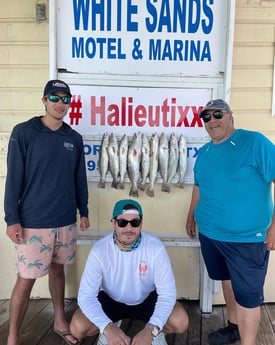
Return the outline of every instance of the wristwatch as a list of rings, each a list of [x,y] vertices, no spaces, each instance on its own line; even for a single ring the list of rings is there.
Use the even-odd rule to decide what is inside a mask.
[[[148,323],[147,322],[146,327],[150,328],[152,336],[155,337],[160,333],[160,328],[157,326],[150,323]]]

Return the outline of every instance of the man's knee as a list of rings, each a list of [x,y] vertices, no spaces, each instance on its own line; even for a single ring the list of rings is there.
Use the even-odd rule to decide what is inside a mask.
[[[175,323],[174,328],[175,326],[175,331],[174,333],[180,334],[184,333],[187,329],[189,325],[189,318],[187,314],[183,308],[182,309],[182,310],[175,319]]]
[[[64,265],[55,263],[51,263],[50,265],[49,272],[49,276],[61,276],[59,275],[63,276],[64,274]]]
[[[87,319],[87,318],[82,312],[79,307],[77,308],[73,315],[72,319],[70,323],[70,331],[72,335],[78,339],[82,339],[88,336],[92,336],[97,334],[99,331],[97,327]]]
[[[187,329],[189,325],[189,318],[185,310],[182,305],[178,302],[177,302],[163,330],[167,333],[175,333],[180,334],[184,333]]]

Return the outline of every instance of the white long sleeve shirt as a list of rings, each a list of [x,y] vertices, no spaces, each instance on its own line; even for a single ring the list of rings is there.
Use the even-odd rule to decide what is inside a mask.
[[[156,325],[162,329],[172,311],[176,301],[176,291],[175,280],[168,254],[163,244],[159,238],[147,232],[143,231],[141,233],[142,238],[139,247],[133,251],[127,252],[122,251],[114,244],[113,237],[113,232],[96,242],[89,254],[81,280],[78,295],[78,303],[85,316],[99,328],[102,334],[107,324],[111,322],[108,316],[105,314],[97,297],[100,289],[104,290],[111,298],[119,302],[129,305],[136,305],[142,303],[152,291],[156,290],[158,296],[155,308],[149,322]]]

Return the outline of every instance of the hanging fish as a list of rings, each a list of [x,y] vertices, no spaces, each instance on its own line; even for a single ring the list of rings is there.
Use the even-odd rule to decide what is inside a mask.
[[[171,183],[176,174],[178,165],[179,153],[178,142],[175,134],[173,132],[170,136],[169,143],[169,153],[168,170],[168,174],[166,190],[165,191],[169,193],[171,188]]]
[[[150,162],[149,181],[149,186],[146,191],[146,194],[151,197],[155,197],[154,190],[154,185],[157,174],[158,168],[158,149],[159,139],[157,133],[153,133],[151,137],[150,144]]]
[[[102,138],[101,143],[99,154],[98,167],[100,176],[100,180],[98,184],[98,188],[105,188],[106,177],[108,170],[109,159],[108,156],[108,142],[109,138],[107,133],[104,133]]]
[[[167,186],[168,170],[169,151],[169,147],[167,137],[165,133],[163,133],[160,135],[159,144],[159,154],[158,152],[159,169],[160,175],[163,181],[162,187],[162,191],[166,191]]]
[[[138,185],[138,188],[143,191],[146,189],[148,175],[149,175],[150,164],[150,160],[149,156],[150,152],[150,146],[149,141],[147,136],[143,133],[141,137],[141,179]]]
[[[182,135],[181,135],[178,142],[179,150],[179,160],[178,169],[179,179],[176,185],[176,186],[180,188],[184,188],[184,177],[186,173],[187,167],[187,145],[185,137]]]
[[[130,190],[129,195],[134,197],[138,197],[138,183],[140,175],[141,152],[141,134],[139,133],[135,133],[132,139],[131,145],[130,146],[128,150],[128,174],[132,185],[131,186]]]
[[[127,171],[127,164],[128,144],[128,138],[126,134],[124,134],[121,139],[119,146],[118,152],[119,162],[119,188],[124,190],[125,178]]]
[[[110,133],[112,134],[109,136],[108,148],[109,168],[113,179],[111,187],[116,188],[118,187],[119,179],[119,165],[118,150],[118,146],[117,139],[114,133]]]

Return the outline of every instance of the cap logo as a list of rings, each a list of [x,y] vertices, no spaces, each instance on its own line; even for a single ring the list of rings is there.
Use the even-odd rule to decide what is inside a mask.
[[[207,107],[209,107],[213,105],[214,103],[214,101],[209,101],[206,106]]]
[[[61,88],[59,87],[63,88],[67,88],[67,87],[64,83],[58,82],[53,82],[53,86],[56,87]]]

